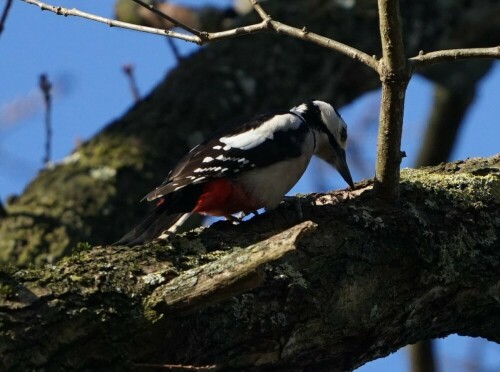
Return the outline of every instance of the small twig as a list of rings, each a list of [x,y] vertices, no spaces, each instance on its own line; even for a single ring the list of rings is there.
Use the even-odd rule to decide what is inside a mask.
[[[134,73],[134,68],[132,64],[127,64],[123,65],[122,69],[129,83],[130,90],[133,98],[136,103],[140,100],[140,95],[136,81]]]
[[[148,33],[171,37],[194,43],[199,45],[203,43],[200,38],[196,36],[184,34],[167,30],[133,24],[114,20],[106,18],[89,13],[83,12],[77,9],[70,9],[58,6],[49,5],[37,0],[21,0],[27,3],[38,6],[42,11],[47,10],[58,15],[79,17],[103,23],[111,27],[115,27]]]
[[[148,9],[152,12],[171,23],[176,27],[178,27],[186,31],[203,39],[204,37],[204,32],[200,31],[189,26],[173,18],[154,7],[154,5],[146,3],[141,0],[131,0],[136,3]]]
[[[266,31],[268,30],[268,25],[266,21],[259,22],[261,23],[245,26],[240,27],[233,29],[211,33],[207,33],[204,42],[208,42],[228,38],[246,35]]]
[[[468,59],[487,58],[491,58],[500,59],[500,45],[495,47],[485,48],[471,48],[459,49],[443,50],[426,53],[420,52],[420,55],[410,58],[409,60],[412,65],[413,69],[419,69],[434,64]]]
[[[51,158],[52,127],[51,126],[51,93],[52,85],[48,79],[46,74],[41,74],[39,80],[39,86],[42,92],[44,100],[45,110],[45,121],[44,119],[46,136],[45,139],[45,152],[43,160],[43,164],[46,165],[50,162]]]
[[[0,34],[3,32],[5,23],[10,9],[12,4],[12,0],[7,0],[2,15],[0,19]]]
[[[142,363],[138,363],[134,364],[135,367],[150,368],[174,369],[175,369],[195,371],[209,371],[216,370],[218,366],[214,365],[197,366],[191,365],[169,364],[153,364]]]

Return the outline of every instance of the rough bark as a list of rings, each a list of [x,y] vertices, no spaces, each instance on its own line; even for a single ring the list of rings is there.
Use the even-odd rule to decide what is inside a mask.
[[[150,95],[55,167],[43,170],[19,197],[11,198],[6,207],[7,215],[0,219],[0,257],[2,261],[25,265],[53,262],[65,255],[79,240],[99,244],[113,241],[144,215],[146,207],[136,202],[151,188],[157,185],[176,161],[208,132],[237,117],[248,115],[273,107],[289,107],[311,97],[324,99],[340,106],[378,85],[378,77],[359,63],[306,43],[271,34],[263,34],[221,42],[209,45],[181,62]],[[500,6],[495,0],[469,1],[401,1],[406,50],[414,56],[421,49],[426,51],[457,45],[464,47],[494,45],[499,44],[500,24],[496,21]],[[266,9],[274,18],[298,26],[306,25],[309,30],[335,38],[369,53],[380,55],[376,9],[373,1],[357,1],[350,9],[327,0],[294,1],[266,3]]]
[[[128,370],[140,364],[212,365],[221,370],[324,371],[349,370],[416,341],[456,333],[500,342],[500,155],[487,159],[475,159],[402,172],[400,208],[382,207],[373,196],[372,182],[366,182],[355,191],[301,196],[305,223],[285,206],[273,213],[259,216],[238,226],[223,222],[179,236],[168,244],[155,244],[133,248],[80,246],[71,256],[41,269],[3,270],[0,275],[0,349],[2,370]]]

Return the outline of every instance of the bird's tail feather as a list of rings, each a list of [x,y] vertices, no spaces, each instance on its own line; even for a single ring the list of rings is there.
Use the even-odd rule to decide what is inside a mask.
[[[119,240],[113,244],[114,246],[123,245],[131,246],[143,244],[151,241],[160,236],[164,231],[168,230],[176,224],[186,213],[179,213],[169,214],[165,204],[167,203],[163,203],[155,207],[157,208],[135,227],[131,231],[126,234]]]

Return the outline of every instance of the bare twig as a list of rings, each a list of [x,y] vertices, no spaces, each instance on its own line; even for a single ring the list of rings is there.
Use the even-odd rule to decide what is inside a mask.
[[[106,18],[89,13],[83,12],[77,9],[71,9],[50,5],[37,0],[21,0],[27,3],[38,6],[42,11],[47,10],[58,15],[66,16],[72,16],[84,18],[105,24],[111,27],[115,27],[148,33],[172,37],[197,44],[202,44],[202,43],[199,37],[193,35],[189,35],[167,30],[144,26],[114,20]]]
[[[0,34],[3,32],[5,23],[10,9],[12,4],[12,0],[7,0],[2,15],[0,19]]]
[[[44,100],[45,110],[45,121],[44,119],[46,136],[45,141],[45,151],[43,159],[43,164],[46,165],[50,162],[51,158],[51,144],[52,138],[51,115],[51,93],[52,85],[48,79],[46,74],[41,74],[39,80],[39,87],[42,92]]]
[[[77,9],[70,9],[58,6],[50,5],[37,0],[21,0],[27,3],[38,6],[42,11],[47,10],[58,15],[66,16],[74,16],[87,19],[105,24],[111,27],[117,27],[137,31],[159,35],[171,37],[201,45],[207,42],[228,38],[250,34],[267,30],[267,23],[263,22],[247,26],[239,27],[234,29],[211,33],[207,33],[203,32],[203,37],[176,32],[168,30],[138,25],[106,18],[89,13],[83,12]]]
[[[268,31],[268,26],[266,21],[259,22],[261,23],[245,26],[240,27],[233,29],[211,33],[207,33],[204,40],[201,43],[218,40],[239,36],[251,34],[259,32]]]
[[[450,50],[442,50],[433,52],[425,53],[422,50],[419,55],[411,58],[409,60],[412,65],[413,69],[419,69],[431,65],[441,63],[467,59],[490,58],[500,59],[500,45],[495,47],[485,48],[452,49]]]
[[[135,77],[134,72],[134,68],[132,64],[125,64],[122,68],[123,71],[127,78],[132,96],[135,102],[137,102],[140,100],[140,96]]]
[[[131,0],[136,3],[148,9],[152,12],[171,23],[176,27],[178,27],[192,34],[197,36],[202,39],[204,39],[206,33],[193,28],[173,18],[161,11],[154,7],[154,5],[146,3],[141,0]]]

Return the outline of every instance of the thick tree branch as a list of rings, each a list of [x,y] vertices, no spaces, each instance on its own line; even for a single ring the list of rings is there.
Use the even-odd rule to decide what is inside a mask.
[[[407,170],[402,173],[401,208],[381,208],[367,182],[354,192],[307,196],[302,202],[305,218],[317,224],[315,231],[302,235],[312,224],[308,222],[297,225],[297,218],[282,210],[255,218],[238,226],[224,223],[176,237],[168,244],[129,248],[115,247],[84,248],[59,263],[38,270],[0,271],[1,370],[123,370],[135,365],[153,364],[210,365],[225,370],[261,370],[288,371],[296,369],[314,371],[348,370],[419,340],[456,333],[500,341],[500,193],[500,155],[489,159],[472,159],[420,170]]]
[[[258,286],[263,280],[263,275],[258,270],[262,265],[276,260],[296,248],[297,243],[306,233],[310,233],[316,228],[314,223],[307,221],[291,228],[270,238],[246,248],[244,252],[237,250],[233,253],[228,254],[213,262],[188,270],[169,282],[167,286],[162,286],[153,292],[149,299],[148,306],[157,309],[161,308],[170,313],[178,314],[187,309],[191,312],[199,306],[205,306],[209,303],[218,302]]]
[[[137,364],[222,365],[227,369],[266,368],[289,370],[293,364],[316,371],[353,368],[377,356],[385,355],[405,344],[455,332],[498,340],[499,253],[498,157],[475,167],[473,162],[457,163],[436,168],[425,178],[420,172],[403,174],[401,209],[381,209],[369,193],[335,204],[347,197],[343,192],[314,198],[314,206],[305,207],[305,217],[318,224],[318,229],[277,262],[259,269],[261,275],[237,282],[245,291],[265,278],[260,287],[201,309],[199,301],[193,308],[183,307],[178,317],[168,311],[168,304],[150,296],[194,268],[220,259],[237,247],[248,247],[297,224],[292,211],[282,210],[237,227],[219,224],[210,229],[177,237],[171,245],[142,247],[134,249],[84,248],[57,264],[42,269],[0,273],[1,315],[5,332],[0,330],[1,367],[16,369],[59,366],[63,369],[125,369]],[[239,115],[253,114],[271,107],[287,107],[314,96],[341,105],[376,85],[375,74],[347,60],[289,40],[255,36],[236,43],[216,43],[183,61],[153,93],[55,168],[42,172],[19,198],[11,200],[0,224],[0,252],[4,260],[50,262],[68,253],[79,239],[108,242],[124,231],[135,217],[145,213],[136,201],[166,174],[170,165],[207,132]],[[481,41],[498,45],[487,38],[498,34],[499,23],[481,23],[481,31],[471,27],[466,43],[458,30],[463,22],[462,2],[408,2],[401,8],[406,12],[405,27],[416,25],[410,39],[409,55],[459,42],[473,47]],[[365,8],[369,2],[357,2],[353,13],[364,16],[363,22],[345,22],[346,14],[326,7],[324,12],[303,11],[304,6],[320,10],[320,2],[292,2],[287,2],[287,23],[312,25],[317,32],[351,43],[361,50],[377,53],[372,10]],[[498,3],[478,0],[467,13],[476,13],[479,2],[491,12]],[[424,20],[428,26],[423,34],[420,27]],[[203,81],[205,87],[187,83]],[[39,318],[32,328],[25,324]],[[443,178],[445,185],[435,186]]]

